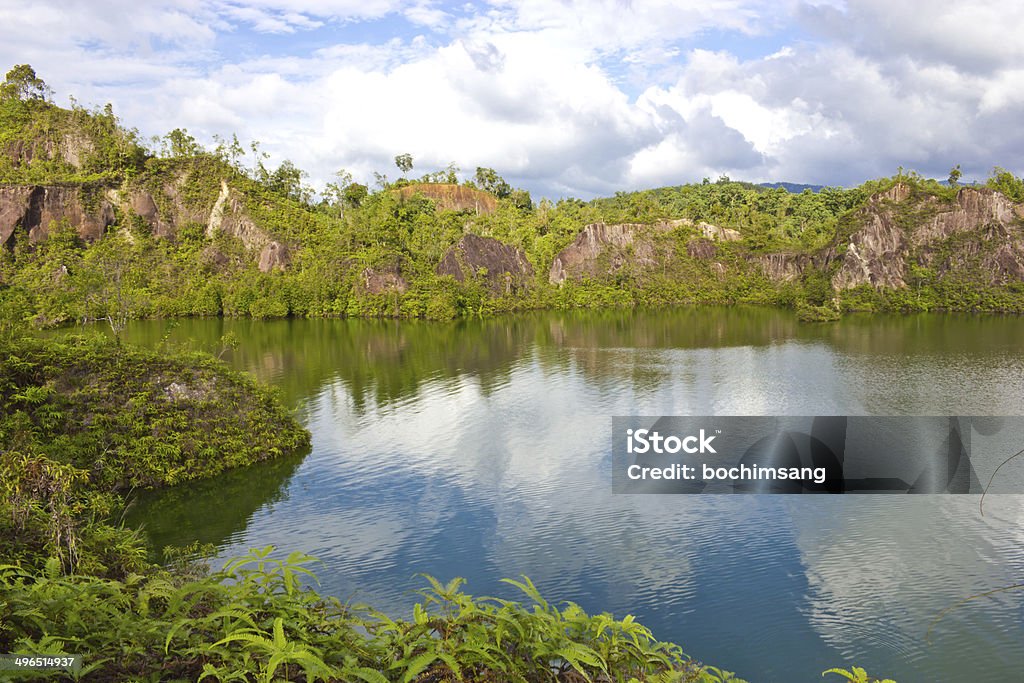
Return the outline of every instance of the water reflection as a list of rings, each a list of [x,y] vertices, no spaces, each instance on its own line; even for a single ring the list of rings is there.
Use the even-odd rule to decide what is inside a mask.
[[[934,646],[923,641],[934,614],[965,595],[1024,578],[1024,543],[1019,496],[993,496],[989,515],[979,516],[976,497],[931,497],[614,496],[610,484],[610,417],[631,414],[1006,414],[1020,411],[1024,361],[1014,342],[1024,330],[1021,319],[942,316],[853,318],[836,325],[798,325],[789,313],[759,309],[682,309],[660,312],[548,313],[447,324],[383,321],[183,321],[167,337],[170,344],[211,348],[229,330],[243,342],[228,360],[278,386],[313,432],[313,452],[299,464],[238,474],[240,482],[263,471],[263,486],[170,492],[150,499],[136,514],[162,542],[210,539],[230,554],[269,543],[310,552],[325,561],[320,573],[325,590],[400,612],[413,600],[414,572],[468,577],[473,592],[513,596],[499,578],[528,573],[545,593],[578,602],[589,610],[636,614],[662,638],[675,640],[700,659],[728,665],[753,681],[811,680],[831,665],[854,662],[905,681],[1006,680],[1024,668],[1021,598],[1011,593],[951,614],[936,627]],[[128,331],[133,340],[156,346],[166,333],[161,323],[144,323]]]

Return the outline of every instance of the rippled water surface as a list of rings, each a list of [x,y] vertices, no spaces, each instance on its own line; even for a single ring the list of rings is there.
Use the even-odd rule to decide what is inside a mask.
[[[466,577],[472,593],[515,597],[499,578],[528,574],[548,597],[576,601],[587,610],[631,614],[702,661],[721,665],[752,681],[818,680],[828,666],[856,664],[901,681],[1010,681],[1024,677],[1024,594],[1018,590],[968,602],[927,630],[941,610],[974,593],[1024,581],[1024,497],[990,496],[981,517],[976,496],[625,496],[611,494],[611,417],[615,415],[1021,414],[1024,403],[1024,319],[947,316],[852,318],[832,326],[799,325],[787,312],[756,309],[683,309],[657,312],[549,313],[449,324],[382,321],[191,321],[140,323],[128,331],[133,342],[216,349],[222,334],[234,331],[242,344],[225,359],[278,387],[313,434],[313,452],[141,498],[131,513],[158,546],[199,540],[217,544],[225,556],[268,544],[310,552],[323,560],[318,572],[324,590],[402,615],[423,583],[415,573]]]

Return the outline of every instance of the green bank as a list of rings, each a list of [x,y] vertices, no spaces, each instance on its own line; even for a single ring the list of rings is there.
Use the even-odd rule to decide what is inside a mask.
[[[81,320],[107,320],[119,328],[126,319],[181,316],[283,317],[376,316],[446,319],[528,309],[687,304],[768,304],[797,309],[806,320],[829,320],[850,311],[957,311],[1020,312],[1024,306],[1024,240],[1021,235],[1024,183],[998,167],[984,186],[959,187],[954,174],[946,185],[905,171],[855,187],[793,193],[723,178],[584,201],[570,198],[537,201],[484,166],[467,173],[451,167],[410,179],[414,159],[401,153],[395,158],[402,177],[392,181],[380,172],[373,188],[356,182],[343,169],[318,195],[306,183],[305,173],[287,161],[272,169],[255,141],[247,149],[235,138],[223,138],[209,151],[180,128],[148,142],[118,120],[111,108],[57,107],[32,69],[24,65],[9,72],[0,101],[0,303],[5,325],[53,326]]]

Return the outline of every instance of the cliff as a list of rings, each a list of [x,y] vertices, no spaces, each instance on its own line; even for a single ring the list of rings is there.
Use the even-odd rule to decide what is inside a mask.
[[[966,187],[944,197],[906,182],[898,182],[886,190],[872,194],[856,208],[843,216],[829,245],[815,251],[777,250],[746,243],[738,231],[683,219],[644,224],[589,224],[553,259],[548,278],[553,285],[569,279],[611,282],[621,272],[639,273],[658,272],[673,280],[684,280],[694,272],[709,265],[719,278],[747,277],[751,267],[775,287],[824,278],[836,296],[864,285],[879,291],[899,291],[911,285],[939,287],[951,277],[967,287],[1003,287],[1024,281],[1024,203],[1015,203],[1002,194],[987,188]],[[736,245],[723,253],[722,244],[735,241]]]
[[[186,226],[201,225],[207,238],[212,239],[222,234],[238,239],[260,271],[282,270],[291,263],[291,250],[287,244],[275,239],[250,216],[243,193],[230,186],[226,178],[198,180],[199,169],[184,167],[167,177],[157,175],[115,185],[107,183],[70,183],[58,185],[0,185],[0,247],[13,245],[20,231],[33,245],[45,239],[56,223],[67,222],[86,244],[99,239],[122,218],[130,225],[139,220],[154,237],[175,240]],[[189,191],[197,182],[219,187],[215,197],[190,196]]]
[[[489,193],[469,187],[455,184],[439,183],[414,183],[397,189],[396,193],[403,199],[408,199],[418,194],[434,202],[438,210],[445,211],[472,211],[478,214],[491,214],[497,207],[497,199]]]
[[[658,236],[682,230],[693,237],[687,243],[687,253],[694,258],[711,259],[718,253],[714,242],[734,242],[743,239],[738,231],[688,219],[676,219],[649,224],[627,223],[616,224],[596,223],[585,226],[571,243],[556,255],[549,270],[549,283],[559,284],[569,279],[601,278],[612,274],[627,265],[641,271],[659,267],[674,259],[675,250],[671,244],[661,244]]]
[[[1003,285],[1024,280],[1024,204],[1014,203],[1000,193],[984,188],[961,188],[952,201],[916,191],[907,183],[898,183],[889,190],[872,196],[866,204],[849,217],[847,236],[839,236],[821,256],[822,266],[830,272],[833,287],[839,291],[863,285],[897,289],[907,287],[911,268],[927,268],[939,278],[954,272],[969,273],[972,278],[989,285]]]
[[[21,227],[30,241],[35,244],[48,236],[51,225],[56,222],[67,221],[84,241],[97,240],[115,220],[114,206],[103,194],[102,188],[70,185],[66,186],[11,185],[0,187],[0,246],[7,246],[13,241],[16,228]]]
[[[497,294],[509,294],[528,285],[534,271],[522,250],[495,239],[470,234],[465,236],[454,246],[447,251],[436,269],[438,275],[450,275],[460,282],[464,282],[467,278],[482,277],[491,292]]]

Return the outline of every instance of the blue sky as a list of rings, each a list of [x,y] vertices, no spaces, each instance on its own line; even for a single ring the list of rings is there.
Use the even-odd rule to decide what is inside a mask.
[[[183,126],[208,145],[215,135],[258,141],[275,164],[287,158],[309,172],[311,183],[319,187],[341,168],[370,183],[376,170],[395,178],[394,155],[408,152],[414,157],[414,175],[455,164],[467,174],[485,165],[541,197],[590,196],[727,175],[744,180],[850,184],[905,168],[940,178],[960,163],[967,178],[984,178],[996,164],[1021,174],[1024,164],[1024,7],[1015,3],[870,0],[682,0],[497,0],[468,3],[390,0],[152,0],[35,1],[31,4],[0,0],[0,64],[31,63],[65,104],[69,95],[90,106],[111,102],[124,123],[149,137]]]

